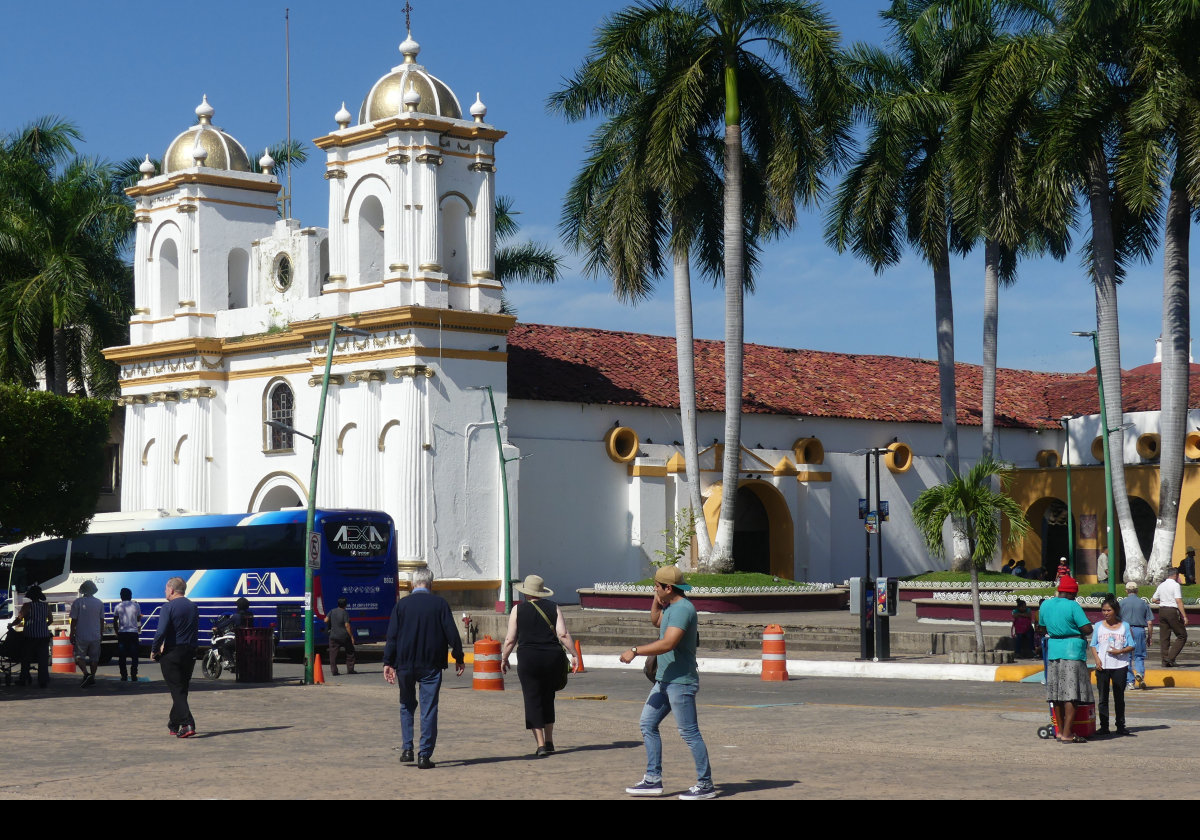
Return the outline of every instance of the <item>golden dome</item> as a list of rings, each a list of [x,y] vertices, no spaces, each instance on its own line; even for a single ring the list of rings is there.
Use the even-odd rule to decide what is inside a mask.
[[[374,84],[360,108],[359,123],[364,124],[412,112],[456,119],[462,119],[461,107],[455,95],[445,83],[428,73],[424,67],[414,62],[419,50],[419,46],[410,34],[399,47],[404,56],[404,62]]]
[[[247,172],[251,171],[248,154],[243,146],[234,138],[211,123],[213,109],[204,96],[202,103],[195,109],[199,122],[177,136],[168,147],[163,159],[163,174],[189,169],[195,166],[204,166],[209,168]]]

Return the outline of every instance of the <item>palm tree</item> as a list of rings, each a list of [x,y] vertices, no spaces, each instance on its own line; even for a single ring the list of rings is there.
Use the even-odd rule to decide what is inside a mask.
[[[951,89],[966,53],[953,50],[953,34],[940,27],[916,27],[922,6],[898,0],[882,15],[892,31],[893,53],[870,45],[856,44],[845,57],[847,71],[856,83],[857,113],[867,128],[864,144],[839,186],[827,217],[826,239],[840,252],[850,249],[869,262],[877,273],[900,260],[904,241],[921,255],[933,271],[941,411],[947,480],[952,480],[959,470],[954,354],[954,329],[950,263],[951,249],[963,251],[967,243],[954,212],[952,175],[954,159],[948,136],[953,107]],[[960,528],[955,527],[954,567],[966,565],[966,545]]]
[[[560,278],[562,267],[562,259],[552,248],[530,241],[513,244],[504,244],[497,248],[495,255],[495,269],[496,279],[505,286],[513,282],[540,283],[556,283]],[[520,226],[515,217],[520,212],[513,209],[513,200],[506,196],[497,196],[495,203],[495,231],[498,242],[507,242],[518,233]],[[501,311],[515,316],[515,311],[506,298],[502,298]]]
[[[1119,173],[1117,150],[1129,144],[1128,105],[1133,94],[1129,65],[1141,9],[1137,0],[1098,3],[1091,0],[1059,0],[1054,27],[1015,37],[999,47],[988,104],[993,121],[1013,123],[1035,108],[1039,110],[1032,132],[1036,145],[1032,202],[1048,225],[1069,217],[1078,199],[1086,201],[1091,227],[1083,258],[1095,290],[1100,363],[1107,413],[1113,427],[1106,431],[1113,456],[1112,489],[1126,560],[1126,579],[1144,580],[1145,562],[1132,521],[1123,468],[1123,441],[1117,287],[1130,260],[1147,258],[1154,247],[1156,212],[1131,206],[1127,185]]]
[[[633,6],[611,17],[598,31],[594,49],[577,75],[570,107],[582,113],[605,113],[610,104],[621,107],[640,68],[655,67],[657,99],[651,102],[643,169],[667,185],[678,185],[688,158],[679,152],[692,139],[722,132],[723,229],[722,234],[726,308],[725,349],[725,446],[721,513],[710,563],[718,568],[731,568],[735,504],[741,463],[740,436],[742,393],[743,298],[746,269],[745,231],[749,217],[766,218],[750,208],[745,191],[744,172],[747,159],[756,160],[763,170],[764,206],[784,230],[794,225],[796,202],[811,203],[821,193],[823,169],[838,157],[846,131],[836,60],[837,34],[829,20],[814,5],[798,0],[664,0]]]
[[[1009,518],[1009,544],[1020,542],[1030,528],[1019,505],[1010,497],[993,489],[993,480],[1003,477],[1001,467],[990,458],[983,458],[972,467],[964,478],[956,474],[944,484],[932,487],[922,492],[912,504],[913,520],[933,555],[941,558],[945,552],[943,533],[946,520],[950,519],[963,529],[970,548],[970,567],[973,616],[977,651],[983,652],[984,646],[979,597],[979,570],[985,568],[1001,543],[1001,516]]]
[[[1159,514],[1144,582],[1160,582],[1172,561],[1181,492],[1189,386],[1190,304],[1189,252],[1190,220],[1200,194],[1200,32],[1200,11],[1193,5],[1154,0],[1141,23],[1132,75],[1137,94],[1129,109],[1133,139],[1124,146],[1121,157],[1122,185],[1134,208],[1145,213],[1161,205],[1165,187],[1168,193],[1163,234],[1164,254],[1163,322],[1161,339],[1160,486]]]
[[[689,136],[674,148],[681,159],[671,170],[679,180],[668,184],[646,164],[654,107],[662,95],[661,80],[672,76],[663,67],[666,59],[688,51],[669,47],[660,51],[637,56],[639,64],[595,85],[591,79],[599,73],[589,64],[552,97],[549,105],[573,122],[585,118],[593,109],[608,116],[591,140],[586,161],[567,193],[561,227],[566,242],[585,255],[585,271],[590,274],[609,273],[617,299],[634,304],[650,295],[656,281],[664,274],[668,251],[672,268],[681,432],[691,523],[701,522],[694,535],[701,566],[707,567],[711,546],[703,518],[703,502],[700,490],[690,260],[694,254],[703,273],[715,281],[721,277],[722,191],[719,167],[721,142],[706,126],[707,136]],[[756,231],[750,230],[748,241],[753,245]]]
[[[123,342],[128,314],[132,308],[132,274],[123,257],[132,227],[132,207],[117,188],[111,167],[97,161],[74,157],[73,141],[79,134],[71,125],[50,119],[41,121],[0,142],[0,328],[4,333],[0,355],[0,371],[8,379],[30,385],[38,365],[44,370],[48,389],[65,395],[70,380],[96,394],[115,390],[115,370],[99,353],[103,347]]]
[[[956,51],[963,57],[963,72],[952,88],[954,102],[950,138],[952,148],[954,212],[963,225],[966,239],[983,242],[984,270],[984,302],[981,434],[983,458],[994,458],[994,442],[998,328],[999,288],[1015,283],[1018,257],[1049,251],[1056,259],[1063,259],[1069,249],[1070,218],[1056,220],[1051,229],[1039,221],[1030,203],[1031,164],[1034,152],[1030,121],[1037,109],[1024,112],[1022,122],[995,123],[983,105],[990,92],[994,68],[988,59],[995,53],[995,45],[1011,36],[1014,30],[1048,25],[1052,20],[1050,10],[1035,0],[1006,0],[982,5],[970,0],[937,0],[916,20],[918,30],[945,25],[955,35]]]

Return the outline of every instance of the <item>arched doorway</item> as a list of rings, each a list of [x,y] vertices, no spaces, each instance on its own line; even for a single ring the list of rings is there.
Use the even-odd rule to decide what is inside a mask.
[[[1026,547],[1021,556],[1029,570],[1048,568],[1055,568],[1060,557],[1070,557],[1070,545],[1068,529],[1068,515],[1066,503],[1060,499],[1052,497],[1045,497],[1034,502],[1026,512],[1026,517],[1031,526],[1031,531],[1025,541]]]
[[[764,505],[755,492],[748,487],[742,486],[737,491],[735,526],[733,549],[736,571],[771,574],[770,541],[770,518]]]
[[[739,482],[734,539],[734,568],[739,571],[758,571],[788,579],[794,578],[794,534],[792,518],[786,501],[778,489],[767,481],[753,479]],[[704,515],[711,539],[715,539],[723,488],[718,484],[713,486],[704,506]]]

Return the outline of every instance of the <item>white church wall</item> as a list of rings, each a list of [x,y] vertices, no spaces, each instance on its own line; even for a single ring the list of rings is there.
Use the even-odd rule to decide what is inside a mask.
[[[603,435],[615,424],[636,429],[644,455],[634,463],[664,464],[678,450],[678,414],[655,408],[514,400],[509,410],[513,439],[529,457],[523,467],[521,495],[526,517],[520,532],[524,566],[541,564],[575,589],[602,580],[630,580],[645,575],[652,550],[642,551],[641,537],[658,537],[680,501],[677,496],[629,475],[628,465],[614,463],[604,451]],[[776,485],[791,514],[794,533],[793,560],[797,578],[836,583],[863,572],[865,528],[858,516],[858,499],[863,496],[864,456],[849,453],[870,446],[885,446],[896,437],[915,451],[911,470],[894,474],[881,463],[880,488],[890,507],[890,520],[883,525],[884,574],[899,575],[945,567],[945,561],[932,559],[911,519],[911,504],[922,491],[945,480],[941,426],[933,424],[892,423],[747,414],[743,419],[743,443],[769,465],[794,456],[789,446],[798,437],[819,437],[825,448],[824,464],[809,466],[810,472],[829,473],[831,479],[798,481],[793,476],[773,476],[767,466],[744,473]],[[998,430],[998,448],[1023,460],[1032,460],[1047,438],[1019,428]],[[960,427],[962,470],[968,469],[979,456],[979,428]],[[722,424],[718,414],[702,414],[697,425],[701,450],[720,434]],[[705,494],[721,477],[711,453],[701,457],[701,483]],[[662,520],[654,524],[646,512],[662,508]],[[872,574],[876,567],[876,545],[872,536]],[[875,497],[875,474],[872,462],[871,497]],[[682,472],[667,481],[685,481]],[[566,475],[560,465],[571,465]]]

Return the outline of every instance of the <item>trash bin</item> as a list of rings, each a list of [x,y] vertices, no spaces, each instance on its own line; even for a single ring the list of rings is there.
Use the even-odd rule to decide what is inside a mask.
[[[273,633],[270,627],[235,628],[236,679],[239,682],[269,682],[273,680],[273,666],[274,646]]]

